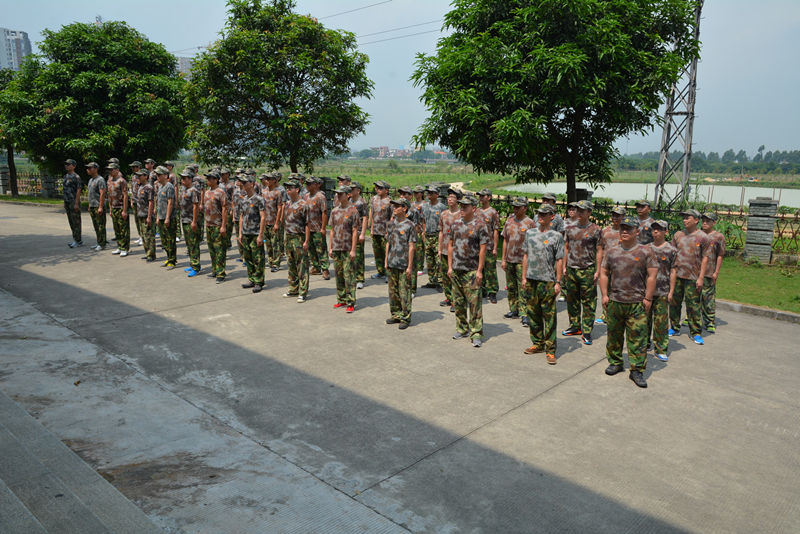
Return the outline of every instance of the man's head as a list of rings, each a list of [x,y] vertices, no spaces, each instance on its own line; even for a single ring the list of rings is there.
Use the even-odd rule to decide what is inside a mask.
[[[64,163],[65,170],[69,173],[70,173],[74,172],[76,165],[76,163],[74,159],[66,159]]]
[[[542,203],[540,207],[537,210],[538,217],[539,223],[541,227],[549,227],[551,223],[555,216],[555,209],[553,205],[548,203]]]
[[[426,190],[424,186],[420,185],[414,186],[413,193],[416,201],[422,201]]]
[[[339,202],[341,206],[346,206],[349,201],[351,191],[351,187],[346,185],[340,185],[334,190],[336,197]]]
[[[188,188],[192,186],[193,180],[193,174],[185,170],[179,174],[181,183],[184,187]]]
[[[639,223],[637,217],[627,216],[622,219],[620,226],[620,243],[627,248],[635,243],[639,232]]]
[[[406,198],[392,199],[390,203],[392,206],[395,217],[400,219],[404,218],[407,214],[408,210],[410,206],[410,202]]]
[[[528,205],[528,201],[526,197],[519,196],[515,198],[512,202],[512,207],[514,214],[516,218],[521,220],[525,217]]]
[[[473,218],[474,214],[477,204],[477,200],[474,196],[468,195],[464,195],[457,201],[460,208],[462,220],[469,222]],[[452,195],[448,195],[448,202],[451,196]]]
[[[663,220],[658,220],[653,222],[650,227],[652,234],[655,245],[660,245],[666,240],[666,236],[668,229],[668,223]]]
[[[458,205],[459,201],[462,197],[462,193],[456,189],[450,188],[448,191],[447,201],[448,205],[451,209],[455,209]]]
[[[106,168],[109,172],[110,176],[115,178],[119,176],[120,174],[119,165],[116,163],[109,163],[106,167]]]
[[[85,165],[85,166],[87,173],[90,177],[94,177],[98,175],[99,169],[99,165],[95,162],[90,162]]]
[[[438,201],[439,190],[436,188],[431,186],[426,189],[430,203],[435,205]]]
[[[487,188],[482,188],[479,193],[479,199],[480,203],[483,208],[487,208],[491,202],[492,196],[491,191]]]
[[[615,206],[611,211],[612,227],[618,230],[620,226],[621,221],[626,215],[626,211],[624,207],[620,206]]]
[[[568,218],[572,220],[576,220],[577,218],[577,202],[572,202],[568,204],[567,209],[567,214]]]
[[[149,175],[149,171],[144,170],[140,170],[133,174],[140,185],[144,185],[147,181],[147,179]]]
[[[385,198],[388,194],[389,190],[389,184],[382,180],[380,180],[373,183],[375,190],[376,194],[381,198]]]
[[[577,203],[577,213],[578,219],[581,225],[588,223],[589,217],[593,209],[593,205],[590,201],[586,200],[582,200]]]
[[[555,206],[556,202],[556,196],[552,193],[546,193],[542,195],[542,203],[546,203]]]
[[[683,223],[685,228],[688,232],[692,232],[696,229],[701,218],[701,214],[697,210],[693,209],[685,209],[681,214],[683,218]]]
[[[175,162],[170,160],[169,160],[165,162],[164,165],[171,173],[175,165]]]
[[[346,175],[341,175],[337,176],[337,181],[338,185],[351,185],[351,178],[350,176],[345,174]]]
[[[355,199],[359,198],[362,192],[362,185],[358,182],[353,181],[355,182],[351,182],[351,198]]]
[[[294,200],[296,200],[299,195],[300,185],[299,181],[293,179],[289,179],[284,186],[287,192],[288,196]]]
[[[716,222],[718,218],[717,214],[713,212],[706,212],[702,214],[701,219],[702,230],[707,233],[711,232],[714,228]]]
[[[144,160],[145,168],[151,171],[154,169],[156,161],[151,158],[148,158]]]
[[[219,184],[220,176],[218,172],[212,170],[205,173],[204,172],[204,176],[207,182],[210,189],[216,188]]]
[[[636,202],[636,207],[637,213],[640,219],[645,219],[649,217],[651,209],[651,205],[649,200],[644,199]]]
[[[137,161],[134,161],[129,164],[129,166],[131,169],[132,174],[134,174],[140,170],[141,166],[141,162]]]
[[[403,186],[399,188],[398,189],[398,193],[404,198],[408,199],[409,201],[413,199],[413,194],[412,189],[408,186]]]
[[[159,182],[163,185],[167,180],[169,173],[168,169],[167,168],[162,166],[158,166],[155,170],[156,175]]]

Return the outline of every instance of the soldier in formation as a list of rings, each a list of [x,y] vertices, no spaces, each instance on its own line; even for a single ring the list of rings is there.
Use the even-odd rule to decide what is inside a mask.
[[[584,200],[577,203],[577,221],[565,229],[565,254],[566,260],[564,278],[568,312],[570,323],[569,328],[561,333],[565,336],[582,336],[582,340],[585,345],[592,345],[591,333],[595,319],[597,292],[596,285],[599,273],[598,266],[602,260],[602,249],[600,245],[601,230],[596,224],[588,221],[593,207],[591,202]]]
[[[266,222],[266,203],[264,197],[255,190],[255,176],[244,174],[237,178],[245,192],[240,201],[240,221],[237,239],[241,242],[244,254],[243,259],[248,275],[248,281],[242,284],[242,288],[251,289],[253,293],[260,293],[264,285],[265,275],[265,252],[264,241]],[[223,242],[223,253],[228,251]],[[227,203],[227,196],[223,196],[222,200]],[[224,217],[227,221],[227,206]]]
[[[707,234],[698,228],[701,216],[697,210],[689,209],[681,213],[683,217],[684,231],[675,232],[672,243],[677,251],[674,267],[676,274],[676,281],[673,300],[670,305],[670,319],[671,327],[669,331],[669,336],[675,336],[679,334],[681,326],[681,309],[684,302],[689,323],[689,335],[696,344],[703,345],[701,315],[701,296],[709,258],[709,242]]]
[[[388,224],[392,214],[389,196],[389,185],[384,181],[378,181],[374,183],[376,193],[371,200],[370,209],[369,222],[370,232],[372,237],[374,258],[377,272],[372,277],[373,279],[386,280],[385,259],[386,235]]]
[[[118,163],[112,162],[105,167],[109,172],[106,184],[111,213],[112,221],[117,242],[117,247],[111,254],[117,254],[121,257],[126,257],[129,253],[130,230],[128,214],[128,187],[126,181],[120,172]]]
[[[669,227],[667,221],[657,220],[650,224],[653,240],[650,244],[659,266],[655,290],[649,317],[650,321],[652,341],[656,358],[664,362],[668,362],[669,320],[669,305],[673,298],[676,279],[674,267],[674,263],[677,251],[673,245],[665,240]]]
[[[310,240],[310,229],[308,223],[308,208],[305,200],[300,197],[300,183],[295,180],[289,180],[285,185],[289,199],[284,207],[285,243],[288,267],[288,282],[289,288],[283,297],[297,297],[297,302],[302,303],[306,301],[309,285],[309,264],[308,251]]]
[[[513,214],[507,218],[503,230],[503,253],[501,267],[506,273],[507,294],[509,310],[503,317],[510,319],[522,317],[527,319],[525,291],[523,289],[523,273],[524,247],[526,232],[531,228],[535,227],[534,221],[527,216],[528,200],[524,197],[517,197],[512,202]]]
[[[439,260],[439,234],[440,218],[442,214],[447,208],[439,199],[439,192],[437,188],[431,186],[426,189],[428,196],[428,202],[423,205],[423,216],[425,228],[424,243],[423,241],[425,261],[428,275],[428,281],[424,287],[436,289],[440,289],[442,281]]]
[[[455,312],[452,289],[452,278],[448,276],[449,264],[449,244],[451,237],[452,228],[456,221],[461,219],[462,213],[458,203],[462,196],[460,191],[451,188],[448,191],[447,201],[448,209],[440,214],[439,221],[439,250],[440,282],[443,289],[444,296],[444,300],[440,302],[440,306],[445,307],[449,307],[451,312]],[[481,269],[481,280],[483,274]]]
[[[398,328],[402,330],[406,329],[411,321],[412,296],[413,290],[412,281],[416,273],[416,263],[415,254],[417,239],[417,226],[407,216],[412,204],[406,197],[390,201],[394,209],[393,218],[388,230],[385,266],[388,276],[389,303],[391,316],[386,320],[386,324],[398,324]]]
[[[361,226],[360,216],[357,209],[351,205],[349,196],[352,189],[346,185],[341,185],[335,191],[338,205],[332,209],[330,221],[331,226],[327,252],[334,261],[336,279],[337,299],[334,308],[346,307],[347,313],[354,313],[356,302],[356,279],[354,265]]]
[[[180,173],[182,186],[179,203],[180,209],[181,224],[185,241],[190,265],[184,269],[188,277],[195,277],[201,272],[200,253],[200,242],[203,229],[200,225],[200,213],[202,209],[201,196],[193,181],[193,175],[188,168]]]
[[[305,199],[307,204],[309,217],[309,224],[311,232],[311,240],[309,254],[312,269],[309,274],[316,275],[321,274],[326,281],[330,278],[328,258],[327,252],[328,248],[325,235],[328,221],[327,201],[324,194],[321,190],[322,180],[310,175],[306,180],[308,191]]]
[[[707,212],[702,214],[701,230],[708,235],[709,249],[707,267],[701,295],[701,304],[702,312],[701,317],[704,329],[713,334],[716,330],[716,318],[715,314],[716,306],[716,284],[726,251],[724,235],[714,229],[718,216],[713,212]]]
[[[354,274],[356,281],[356,289],[363,289],[365,281],[365,243],[367,226],[369,221],[369,204],[361,197],[362,189],[362,185],[358,182],[351,182],[351,203],[356,209],[359,215],[359,232],[356,252],[356,256],[354,260]]]
[[[163,166],[158,166],[155,171],[159,185],[156,202],[158,225],[160,236],[161,245],[166,255],[166,259],[163,265],[170,270],[174,269],[177,265],[177,250],[175,238],[175,229],[177,225],[176,209],[177,203],[177,197],[175,188],[169,180],[169,172],[167,168]]]
[[[86,163],[86,169],[89,180],[87,186],[87,190],[90,215],[96,235],[97,243],[93,250],[98,251],[105,249],[107,245],[106,220],[105,203],[106,205],[106,184],[105,180],[99,173],[99,165],[95,162]]]
[[[479,196],[480,207],[477,214],[482,218],[488,229],[492,240],[487,250],[483,276],[483,289],[484,295],[488,298],[491,303],[496,304],[497,300],[496,296],[499,289],[496,264],[497,262],[497,253],[499,241],[499,214],[491,205],[492,194],[489,189],[485,188],[480,191]]]
[[[152,185],[148,182],[149,172],[147,171],[138,170],[131,180],[137,182],[135,204],[134,208],[136,212],[139,225],[139,229],[145,253],[144,259],[149,263],[156,261],[155,235],[156,211],[154,190]]]

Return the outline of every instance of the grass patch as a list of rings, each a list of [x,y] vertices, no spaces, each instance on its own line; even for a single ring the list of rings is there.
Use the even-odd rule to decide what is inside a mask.
[[[41,203],[58,205],[62,205],[64,202],[63,198],[44,198],[39,196],[27,195],[20,195],[16,197],[9,195],[0,195],[0,200],[24,203]]]
[[[729,257],[724,259],[723,264],[717,284],[717,298],[797,313],[800,313],[800,270],[797,266],[763,265],[759,263],[749,264],[738,258]]]

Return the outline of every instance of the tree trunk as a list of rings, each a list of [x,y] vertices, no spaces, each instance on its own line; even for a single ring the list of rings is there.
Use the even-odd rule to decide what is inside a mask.
[[[298,158],[296,153],[292,152],[290,155],[289,162],[290,169],[292,173],[297,173],[298,171]]]
[[[9,181],[12,197],[18,197],[19,195],[18,188],[17,171],[14,159],[14,149],[13,144],[8,144],[6,148],[7,148],[7,156],[9,171],[10,180]]]
[[[567,201],[569,202],[573,202],[577,200],[576,193],[576,162],[573,156],[573,154],[568,152],[566,159],[566,181],[567,189],[566,187]]]

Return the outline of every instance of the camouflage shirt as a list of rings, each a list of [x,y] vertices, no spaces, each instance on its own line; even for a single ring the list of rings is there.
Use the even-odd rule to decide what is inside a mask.
[[[487,226],[477,214],[468,222],[464,221],[459,215],[458,219],[455,219],[447,235],[446,242],[452,240],[453,250],[452,266],[454,271],[472,271],[477,270],[479,263],[480,246],[484,244],[488,247],[492,241]]]
[[[372,223],[373,222],[372,234],[375,235],[385,236],[387,231],[387,227],[392,215],[392,211],[389,197],[382,198],[375,194],[371,200]]]
[[[200,204],[200,193],[193,185],[187,189],[183,188],[181,192],[180,200],[181,222],[186,224],[193,222],[193,213],[194,205]]]
[[[326,229],[322,227],[323,219],[323,215],[327,210],[327,201],[325,195],[322,191],[319,191],[313,195],[309,195],[306,201],[308,207],[309,225],[311,232],[321,232]]]
[[[417,243],[417,233],[414,223],[407,218],[401,221],[394,220],[389,225],[387,237],[388,248],[387,263],[390,268],[404,270],[408,269],[409,255],[409,243]]]
[[[418,235],[425,232],[425,225],[424,206],[428,204],[423,201],[414,201],[411,205],[411,209],[417,211],[418,215],[416,226],[417,231]]]
[[[503,245],[505,252],[505,258],[508,263],[520,264],[523,261],[525,236],[528,229],[535,228],[535,224],[533,220],[526,216],[521,220],[517,220],[516,216],[512,215],[507,218],[502,232],[503,240]]]
[[[709,242],[708,251],[708,264],[706,272],[706,276],[710,276],[716,269],[716,262],[718,257],[724,257],[726,249],[725,242],[725,238],[723,234],[717,231],[713,231],[707,234]]]
[[[620,236],[620,230],[615,229],[611,226],[603,228],[601,235],[601,239],[600,243],[605,251],[619,244]]]
[[[671,243],[667,242],[658,247],[651,243],[649,245],[652,249],[655,256],[659,264],[659,269],[657,277],[657,284],[654,296],[663,297],[669,295],[670,281],[670,274],[676,257],[677,251]]]
[[[235,185],[233,191],[232,196],[233,218],[237,222],[239,218],[240,209],[240,205],[242,198],[245,194],[244,190],[240,187]]]
[[[608,253],[603,256],[603,268],[609,277],[608,290],[608,296],[610,300],[622,303],[632,303],[641,302],[646,296],[647,269],[652,268],[658,268],[659,264],[653,250],[650,246],[637,243],[629,249],[625,249],[622,245],[609,249]]]
[[[107,190],[110,206],[113,209],[120,209],[124,207],[124,195],[127,190],[127,183],[121,175],[115,179],[109,176],[107,180]]]
[[[281,191],[276,188],[272,190],[266,189],[262,190],[262,196],[265,200],[266,218],[266,224],[271,226],[275,224],[280,206],[282,203],[282,198]]]
[[[567,259],[567,266],[579,269],[586,269],[595,265],[597,246],[601,236],[601,229],[595,224],[590,222],[585,226],[580,226],[576,223],[566,229],[565,240],[569,247],[569,253]]]
[[[363,219],[368,218],[369,214],[369,206],[361,196],[356,201],[351,204],[356,208],[360,218],[359,225],[363,224]]]
[[[168,214],[172,219],[172,214],[174,213],[176,200],[175,188],[171,183],[167,181],[159,189],[157,195],[157,214],[158,220],[166,220]],[[173,206],[172,211],[168,213],[168,204],[169,200],[173,200]]]
[[[219,181],[219,187],[225,191],[227,199],[227,207],[229,216],[232,216],[233,210],[233,195],[236,188],[235,183],[229,180],[228,182]]]
[[[266,202],[262,195],[255,192],[249,197],[243,196],[241,203],[241,209],[242,209],[240,222],[242,235],[258,235],[260,231],[260,221],[261,213],[266,211]]]
[[[681,231],[676,232],[672,241],[673,246],[677,249],[677,255],[674,263],[674,267],[678,278],[696,280],[699,276],[701,266],[703,257],[709,255],[709,243],[708,236],[702,230],[698,229],[688,235]]]
[[[499,231],[499,217],[498,212],[491,206],[485,210],[479,207],[476,211],[476,215],[479,215],[483,218],[484,222],[487,226],[490,236],[493,236],[495,231]]]
[[[643,220],[639,219],[639,227],[638,242],[641,244],[648,244],[653,242],[652,230],[651,226],[655,221],[651,216]]]
[[[89,180],[87,188],[89,204],[89,207],[96,208],[100,206],[100,199],[101,191],[106,190],[106,184],[105,180],[102,176],[98,175],[97,176]]]
[[[360,225],[359,227],[360,218],[357,209],[353,206],[348,204],[348,208],[336,207],[332,210],[330,218],[330,223],[332,230],[332,236],[331,251],[350,251],[352,246],[352,237],[353,231],[360,232]]]
[[[552,282],[556,281],[555,265],[557,260],[564,258],[564,238],[561,233],[552,229],[541,232],[537,226],[527,230],[524,235],[524,242],[523,247],[524,253],[528,255],[526,278],[530,280]]]
[[[63,195],[65,204],[74,205],[77,196],[81,188],[81,179],[79,175],[73,172],[65,174],[63,180]]]
[[[204,216],[206,226],[221,227],[222,223],[222,210],[227,204],[227,196],[224,190],[218,187],[205,193],[204,204]],[[242,193],[242,200],[246,199],[246,194]]]
[[[305,200],[299,198],[297,202],[287,201],[284,208],[284,213],[285,229],[288,234],[305,234],[305,229],[308,222],[308,208]]]
[[[448,246],[451,236],[451,232],[454,222],[461,220],[461,215],[460,210],[453,212],[448,209],[440,214],[439,221],[439,229],[441,233],[441,237],[439,245],[444,255],[448,255]],[[478,215],[476,210],[475,218],[480,218]]]
[[[136,193],[135,200],[137,217],[145,221],[147,217],[150,203],[154,201],[155,197],[154,189],[149,183],[145,182],[145,184],[138,187]]]
[[[564,219],[560,215],[556,213],[551,223],[551,229],[558,232],[562,234],[562,236],[565,234],[566,226]],[[538,228],[539,226],[539,217],[537,213],[534,218],[535,222],[535,227]]]
[[[423,216],[425,223],[425,232],[429,235],[434,235],[438,233],[439,229],[439,223],[441,214],[445,212],[447,208],[441,201],[434,205],[431,205],[429,201],[423,204]]]

